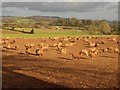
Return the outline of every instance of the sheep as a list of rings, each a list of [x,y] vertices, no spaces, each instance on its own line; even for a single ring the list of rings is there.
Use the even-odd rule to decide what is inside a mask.
[[[42,48],[43,51],[48,50],[49,45],[47,45],[43,47]]]
[[[70,44],[65,44],[66,47],[70,46]]]
[[[88,42],[90,41],[86,38],[82,41]]]
[[[62,49],[62,47],[61,46],[57,46],[57,51],[61,51]]]
[[[113,50],[113,47],[108,47],[108,50]]]
[[[117,41],[117,44],[120,44],[120,41]]]
[[[102,39],[101,44],[105,44],[106,42],[107,41],[103,40]]]
[[[10,38],[11,37],[6,37],[5,40],[9,40]]]
[[[44,39],[42,39],[41,42],[46,42],[46,40]]]
[[[80,51],[79,54],[85,54],[87,57],[89,55],[88,51],[84,49]]]
[[[96,49],[96,47],[92,48],[87,49],[91,52],[94,52]]]
[[[57,46],[59,47],[64,43],[61,42],[59,42]]]
[[[41,48],[42,47],[46,45],[43,43],[40,44]]]
[[[80,59],[81,58],[81,54],[72,54],[72,59],[76,58],[74,59]]]
[[[53,44],[52,47],[54,47],[58,46],[58,44]]]
[[[96,47],[100,44],[96,43],[88,42],[88,44],[92,47]]]
[[[96,50],[92,52],[96,55],[98,55],[99,51],[97,50]]]
[[[54,40],[56,39],[52,38],[49,40],[56,41]]]
[[[70,43],[69,46],[71,46],[76,45],[75,41],[74,43]]]
[[[31,48],[34,47],[34,44],[29,44],[30,49]]]
[[[30,53],[30,48],[28,47],[26,47],[25,53],[28,54]]]
[[[116,47],[114,50],[115,53],[118,53],[119,51],[118,47],[117,49]]]
[[[34,47],[34,44],[28,44],[24,45],[26,48],[30,48]]]
[[[8,50],[4,49],[6,48],[0,47],[0,51],[2,52],[6,52]]]
[[[111,39],[113,40],[111,41],[115,41],[116,42],[117,41],[115,37]]]
[[[95,47],[99,46],[98,45],[97,43],[90,43],[90,46]]]
[[[69,40],[69,42],[73,42],[74,44],[75,40]]]
[[[13,44],[17,41],[14,40],[9,43]]]
[[[76,37],[75,40],[76,41],[81,39],[82,38]]]
[[[29,48],[29,44],[23,45],[25,46],[25,48]]]
[[[66,42],[70,39],[67,38],[65,38],[64,41]]]
[[[1,44],[5,45],[6,44],[8,43],[8,40],[4,40],[0,42],[2,43]]]
[[[61,49],[61,54],[66,54],[67,52],[67,50],[65,49]]]
[[[44,53],[45,52],[41,49],[40,51],[40,49],[36,49],[35,53],[36,51],[36,55],[38,55],[42,56]]]
[[[90,59],[95,59],[93,58],[97,55],[95,53],[91,52],[90,51],[89,56],[92,58]]]
[[[4,51],[3,48],[4,47],[0,45],[0,51]]]
[[[26,50],[25,51],[26,54],[29,54],[30,52],[30,48],[34,47],[34,44],[28,44],[24,45]]]
[[[88,40],[89,39],[93,38],[91,36],[87,36]]]
[[[114,50],[114,48],[113,47],[109,47],[107,48],[109,52],[113,52]]]
[[[48,37],[48,39],[51,39],[51,37]]]
[[[108,48],[104,49],[102,49],[102,52],[108,52]]]
[[[17,44],[14,48],[14,50],[18,50],[18,47]]]
[[[11,44],[8,44],[7,47],[7,49],[11,49]]]

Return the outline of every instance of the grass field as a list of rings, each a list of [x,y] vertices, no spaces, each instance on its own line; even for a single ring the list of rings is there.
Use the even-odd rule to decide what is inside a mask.
[[[26,37],[30,38],[41,37],[57,37],[60,36],[58,37],[69,36],[73,37],[82,36],[88,36],[89,34],[88,33],[84,33],[76,30],[60,30],[46,29],[40,29],[36,28],[34,29],[35,33],[36,34],[31,34],[19,33],[16,31],[6,30],[2,30],[2,37]],[[22,30],[30,32],[31,30],[31,28],[17,28],[15,29],[21,31]],[[97,36],[114,36],[112,35],[94,35]]]

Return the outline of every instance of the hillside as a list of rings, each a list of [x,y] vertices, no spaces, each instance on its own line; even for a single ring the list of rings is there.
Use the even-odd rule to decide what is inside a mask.
[[[103,20],[99,20],[83,19],[78,19],[73,17],[71,18],[64,18],[56,16],[35,16],[23,17],[9,16],[5,16],[3,17],[2,18],[2,24],[3,28],[8,27],[25,28],[51,28],[51,29],[55,26],[59,26],[59,28],[70,30],[74,29],[75,30],[81,30],[83,32],[88,32],[90,34],[110,34],[115,35],[120,33],[120,29],[117,27],[119,26],[117,21],[111,21]]]

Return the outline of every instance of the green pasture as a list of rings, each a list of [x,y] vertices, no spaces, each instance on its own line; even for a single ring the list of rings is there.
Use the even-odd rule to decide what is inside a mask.
[[[23,33],[17,34],[14,32],[18,32],[16,31],[12,31],[13,33],[7,34],[9,33],[5,34],[7,33],[1,33],[2,37],[26,37],[30,38],[41,37],[61,37],[65,36],[65,37],[69,36],[73,37],[82,36],[88,36],[89,34],[88,33],[84,33],[76,30],[59,30],[45,29],[46,28],[42,29],[34,28],[35,34],[27,34]],[[31,28],[15,28],[15,29],[20,31],[23,30],[29,32],[31,31]],[[93,35],[96,36],[114,36],[112,35]]]

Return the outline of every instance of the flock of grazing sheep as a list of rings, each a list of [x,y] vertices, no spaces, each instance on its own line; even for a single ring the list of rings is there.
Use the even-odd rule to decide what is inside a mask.
[[[8,50],[12,50],[16,51],[20,53],[20,46],[22,47],[24,51],[21,53],[27,54],[31,54],[38,56],[40,56],[45,55],[48,50],[50,50],[54,49],[57,53],[61,54],[65,54],[65,55],[69,54],[72,59],[81,59],[83,56],[93,59],[100,53],[106,53],[104,52],[111,53],[109,52],[115,53],[119,53],[119,51],[118,47],[111,46],[110,47],[108,42],[110,42],[114,44],[119,45],[120,43],[119,39],[120,39],[119,37],[97,37],[93,36],[79,37],[71,37],[67,36],[69,37],[58,37],[50,38],[52,37],[46,38],[39,38],[36,40],[37,44],[36,43],[32,43],[32,41],[27,40],[30,42],[28,43],[24,43],[26,44],[22,43],[21,45],[16,44],[16,42],[19,42],[20,44],[20,41],[13,38],[8,37],[4,38],[1,39],[0,44],[0,48],[2,52],[4,52]],[[72,49],[76,48],[76,45],[83,46],[78,43],[83,42],[83,43],[88,46],[85,46],[88,48],[84,48],[80,49],[78,47],[79,52],[70,52],[68,49],[68,47]],[[33,47],[34,49],[33,53],[32,54],[31,50]],[[48,40],[52,43],[46,44],[48,41],[46,40]],[[106,45],[109,47],[106,47],[102,46],[102,45]],[[100,47],[101,45],[102,47],[98,49],[99,45]],[[21,37],[21,39],[22,39],[24,40],[25,39]],[[40,43],[39,41],[40,39]]]

